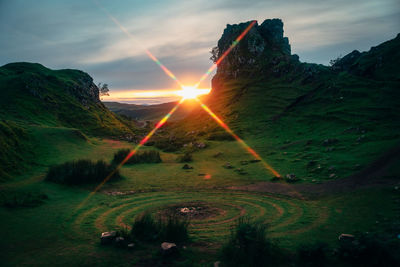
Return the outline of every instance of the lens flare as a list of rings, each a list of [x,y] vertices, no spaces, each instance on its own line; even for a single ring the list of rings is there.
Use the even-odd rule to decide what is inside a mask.
[[[262,159],[260,155],[257,153],[229,128],[227,124],[226,124],[213,112],[203,103],[198,99],[196,97],[195,99],[206,112],[219,124],[224,128],[226,132],[227,132],[239,142],[239,144],[243,146],[255,159],[260,160],[265,167],[276,177],[281,177],[281,175]]]
[[[200,79],[198,83],[191,87],[184,86],[171,71],[167,68],[147,49],[143,48],[147,55],[152,60],[171,78],[181,87],[184,92],[181,99],[168,114],[159,121],[156,125],[139,143],[115,169],[112,173],[111,173],[91,192],[87,198],[83,200],[77,208],[79,210],[112,176],[145,144],[154,134],[157,130],[165,124],[165,123],[185,100],[190,98],[198,101],[202,108],[212,117],[230,134],[251,154],[257,159],[261,161],[275,176],[280,177],[279,173],[277,172],[270,166],[252,149],[228,127],[225,123],[204,104],[196,97],[201,94],[194,90],[200,90],[202,89],[197,89],[201,82],[205,80],[220,63],[244,37],[256,23],[256,21],[252,21],[240,35],[236,39],[226,51],[219,58],[215,64],[211,66],[208,70]],[[135,42],[134,36],[114,17],[102,6],[95,0],[93,1],[127,36]],[[211,175],[207,175],[207,179],[211,178]]]
[[[130,153],[126,156],[124,160],[118,164],[116,168],[93,190],[90,194],[77,208],[78,209],[83,206],[114,174],[135,154],[136,154],[139,149],[150,139],[159,128],[163,126],[166,122],[179,107],[184,101],[183,97],[170,111],[170,112],[161,119],[155,126],[138,144],[134,149],[130,151]]]
[[[176,94],[180,96],[184,99],[193,99],[201,95],[207,94],[212,90],[210,89],[200,89],[194,86],[182,86],[182,90],[176,92]]]

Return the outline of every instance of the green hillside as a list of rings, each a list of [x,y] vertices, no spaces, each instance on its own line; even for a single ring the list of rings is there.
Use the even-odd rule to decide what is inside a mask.
[[[263,32],[263,24],[254,27],[222,63],[213,79],[213,90],[204,102],[269,163],[284,176],[293,173],[304,182],[331,180],[347,177],[364,168],[388,150],[400,144],[400,83],[399,76],[400,68],[392,61],[400,56],[400,35],[395,38],[360,54],[356,61],[349,65],[353,67],[339,69],[340,60],[333,67],[299,62],[297,55],[290,55],[290,46],[283,34],[283,24],[278,20],[268,20],[276,26],[276,32]],[[174,133],[196,131],[192,138],[196,140],[205,140],[216,133],[224,133],[221,127],[205,112],[198,108],[181,123],[171,129],[176,129]],[[242,31],[249,23],[228,26],[218,44],[219,57],[227,49],[227,45],[233,41],[234,33]],[[357,72],[356,69],[372,71]],[[346,62],[347,55],[341,60]]]
[[[79,70],[51,70],[39,64],[29,63],[12,63],[0,67],[0,90],[2,94],[0,101],[0,143],[2,148],[0,154],[0,172],[1,180],[8,176],[7,173],[18,170],[35,150],[33,149],[41,140],[32,139],[32,128],[60,127],[64,129],[75,129],[77,138],[87,135],[91,136],[128,137],[132,139],[135,134],[131,131],[135,127],[128,121],[123,121],[110,111],[100,102],[98,89],[89,75]]]

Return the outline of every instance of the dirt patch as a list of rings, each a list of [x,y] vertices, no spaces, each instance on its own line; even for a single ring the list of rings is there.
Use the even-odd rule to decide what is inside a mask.
[[[187,218],[191,220],[201,220],[216,216],[221,214],[222,210],[212,206],[208,203],[202,202],[186,202],[163,207],[161,211],[157,213],[164,217],[164,216],[175,215],[181,217]]]

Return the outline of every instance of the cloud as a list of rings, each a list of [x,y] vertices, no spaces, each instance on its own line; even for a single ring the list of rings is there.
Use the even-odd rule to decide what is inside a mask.
[[[82,69],[94,77],[95,81],[105,82],[110,85],[110,90],[150,90],[168,88],[176,88],[176,84],[162,72],[160,68],[145,55],[144,50],[148,49],[156,56],[185,83],[191,83],[198,79],[210,66],[209,51],[218,41],[226,25],[257,19],[259,23],[268,18],[282,18],[285,24],[285,35],[289,37],[293,52],[298,54],[303,61],[327,64],[331,58],[346,54],[354,49],[363,50],[394,37],[398,32],[400,21],[400,3],[396,0],[334,0],[330,1],[310,0],[299,1],[295,0],[282,1],[274,0],[249,0],[181,1],[177,0],[161,1],[118,0],[114,1],[96,0],[132,34],[133,38],[127,37],[93,1],[66,0],[60,1],[43,0],[37,1],[15,0],[13,1],[0,1],[0,30],[2,38],[0,45],[0,64],[18,61],[28,61],[39,62],[51,68],[77,68]],[[211,76],[202,86],[206,87],[210,85]]]

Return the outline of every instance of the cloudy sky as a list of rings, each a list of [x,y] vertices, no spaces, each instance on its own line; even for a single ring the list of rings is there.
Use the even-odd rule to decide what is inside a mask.
[[[226,25],[257,19],[259,23],[268,18],[281,18],[284,23],[285,35],[289,37],[293,52],[299,55],[302,61],[326,64],[333,58],[346,54],[355,49],[362,51],[396,36],[400,27],[400,0],[333,0],[329,1],[311,0],[265,0],[253,1],[249,0],[173,1],[99,0],[95,1],[67,0],[0,0],[0,65],[19,61],[38,62],[53,69],[74,68],[83,70],[91,75],[96,83],[101,82],[109,84],[111,96],[107,99],[122,102],[151,104],[169,101],[175,98],[167,92],[178,89],[176,83],[162,72],[160,68],[146,56],[145,49],[149,50],[185,84],[194,84],[211,65],[209,50],[215,46]],[[106,14],[104,9],[124,26],[133,37],[128,37]],[[199,87],[210,88],[210,77]]]

